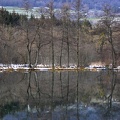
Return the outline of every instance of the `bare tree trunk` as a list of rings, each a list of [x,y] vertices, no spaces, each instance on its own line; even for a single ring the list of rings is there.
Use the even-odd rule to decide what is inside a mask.
[[[42,45],[41,45],[42,43],[41,42],[43,41],[41,40],[42,39],[42,36],[41,36],[40,23],[38,24],[38,27],[36,32],[38,36],[38,41],[36,41],[36,46],[38,47],[36,48],[37,50],[36,51],[35,67],[38,64],[38,61],[39,61],[40,48],[41,49]],[[38,33],[37,32],[38,32]]]
[[[113,37],[111,27],[107,28],[109,29],[109,33],[108,38],[111,46],[112,56],[112,68],[116,67],[116,53],[113,42]]]
[[[67,62],[67,66],[68,68],[70,64],[69,60],[70,62],[70,47],[69,43],[69,39],[68,35],[69,37],[68,32],[68,28],[67,30],[67,54],[68,60]]]
[[[61,45],[60,58],[60,66],[62,69],[62,57],[63,45],[63,39]]]
[[[32,46],[30,42],[29,34],[29,30],[27,29],[29,29],[28,20],[26,22],[27,26],[26,24],[26,33],[27,47],[28,54],[27,52],[28,55],[27,56],[27,61],[29,65],[30,69],[31,67],[31,48]],[[27,13],[27,17],[28,15],[28,13],[30,5],[28,0],[24,0],[24,7]]]
[[[54,66],[55,68],[54,64],[55,66],[54,57],[54,30],[53,32],[54,26],[54,12],[53,14],[54,10],[54,2],[55,1],[51,0],[48,6],[50,10],[49,13],[50,11],[50,19],[51,23],[50,21],[51,27],[50,25],[51,28],[50,29],[51,39],[50,37],[51,41],[52,53],[52,69],[54,72]]]
[[[80,66],[80,53],[79,48],[80,34],[80,20],[79,22],[80,18],[80,8],[81,0],[77,0],[76,2],[76,6],[77,16],[77,68],[81,67]]]
[[[63,8],[63,21],[64,19],[63,24],[66,26],[62,26],[65,28],[65,33],[64,31],[65,36],[65,40],[67,45],[67,67],[69,67],[70,61],[70,43],[69,36],[70,32],[69,34],[70,30],[69,31],[70,27],[70,12],[69,14],[70,7],[68,3],[64,5]]]
[[[63,40],[64,40],[64,25],[63,26],[62,30],[63,32],[62,32],[62,42],[61,42],[61,48],[60,48],[60,67],[62,68],[62,52],[63,52]],[[63,23],[64,24],[64,23]]]
[[[105,16],[102,22],[104,24],[106,31],[107,38],[109,43],[111,47],[111,51],[112,61],[112,70],[115,66],[116,68],[116,60],[117,62],[116,57],[116,52],[114,44],[113,35],[113,27],[115,22],[114,21],[114,17],[110,6],[105,6],[104,9]]]
[[[31,66],[31,48],[29,36],[28,33],[29,35],[28,31],[28,27],[26,33],[27,45],[28,57],[28,62],[30,68]]]

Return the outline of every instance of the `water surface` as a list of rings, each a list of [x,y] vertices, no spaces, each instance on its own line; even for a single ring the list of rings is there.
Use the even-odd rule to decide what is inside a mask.
[[[120,120],[120,94],[119,90],[120,86],[120,72],[110,71],[101,71],[97,72],[83,71],[85,72],[77,71],[62,71],[57,72],[39,71],[34,71],[30,72],[6,72],[0,73],[0,119],[3,120]]]

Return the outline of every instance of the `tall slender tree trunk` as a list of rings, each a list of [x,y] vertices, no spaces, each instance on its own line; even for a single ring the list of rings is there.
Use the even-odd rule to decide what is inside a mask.
[[[69,38],[69,33],[68,35],[69,30],[68,32],[69,29],[67,27],[67,37],[66,35],[67,39],[66,37],[67,41],[67,66],[68,68],[70,64],[69,60],[70,62],[70,51]]]
[[[60,53],[60,66],[62,69],[62,60],[63,48],[64,35],[64,24],[63,22],[62,34],[62,36],[61,46]]]
[[[80,20],[79,22],[80,18],[80,8],[81,0],[77,0],[76,2],[76,6],[77,16],[77,68],[81,67],[80,66],[80,53],[79,48],[80,34]]]
[[[31,67],[31,44],[30,46],[31,42],[30,44],[29,34],[28,27],[26,33],[27,31],[26,35],[27,33],[26,37],[27,36],[26,40],[27,38],[27,48],[28,54],[27,52],[28,60],[27,58],[29,67]]]
[[[55,68],[54,64],[55,66],[54,57],[54,12],[53,14],[54,10],[54,2],[55,1],[51,0],[49,4],[50,11],[50,15],[51,23],[50,22],[51,26],[50,30],[51,38],[51,45],[52,49],[51,47],[52,51],[52,69],[54,72],[54,66]]]

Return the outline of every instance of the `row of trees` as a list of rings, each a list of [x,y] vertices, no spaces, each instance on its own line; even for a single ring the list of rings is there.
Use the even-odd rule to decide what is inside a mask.
[[[0,24],[4,25],[3,24],[5,25],[9,25],[13,26],[20,25],[20,22],[23,21],[27,20],[27,16],[23,15],[20,15],[14,12],[16,11],[13,11],[13,13],[10,13],[3,8],[1,8],[0,11]]]
[[[35,65],[39,63],[52,65],[53,69],[55,64],[61,66],[65,65],[69,67],[71,63],[72,64],[76,64],[78,67],[87,65],[92,62],[101,60],[107,64],[112,63],[114,66],[119,63],[119,53],[120,55],[119,46],[119,32],[118,23],[114,22],[114,17],[111,13],[109,8],[104,10],[106,14],[101,21],[96,27],[92,26],[89,21],[85,19],[81,22],[80,20],[82,17],[81,13],[79,12],[80,8],[80,0],[77,0],[75,5],[76,13],[77,14],[73,17],[77,19],[75,21],[71,20],[70,7],[69,3],[64,4],[61,9],[61,13],[59,13],[59,19],[56,18],[54,14],[54,3],[52,0],[48,5],[49,9],[47,13],[49,17],[45,17],[42,9],[40,10],[41,18],[39,19],[32,17],[31,19],[27,19],[18,26],[15,25],[14,27],[2,25],[0,27],[0,40],[1,44],[0,51],[1,49],[0,60],[1,63],[28,63],[31,68],[31,64]],[[28,6],[27,6],[25,11],[29,11]]]

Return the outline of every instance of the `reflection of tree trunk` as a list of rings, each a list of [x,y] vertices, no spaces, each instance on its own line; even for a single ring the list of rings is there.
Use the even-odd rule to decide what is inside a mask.
[[[28,75],[28,81],[27,94],[27,100],[28,108],[28,112],[30,112],[31,108],[30,107],[30,103],[28,102],[32,99],[31,98],[35,99],[34,98],[32,94],[31,81],[31,74],[33,73],[29,72]]]
[[[112,73],[111,88],[111,92],[109,96],[108,97],[108,108],[110,111],[112,107],[112,103],[113,93],[115,89],[116,84],[116,80],[117,76],[115,72],[116,71],[111,71]]]
[[[42,109],[41,104],[41,94],[40,83],[39,82],[37,73],[35,71],[34,75],[36,84],[36,89],[37,87],[36,92],[37,92],[36,95],[36,99],[38,99],[38,101],[36,101],[36,107],[37,111],[39,114],[40,116],[40,111],[39,111],[41,107]]]
[[[31,89],[31,81],[30,83],[31,79],[31,72],[29,72],[28,75],[28,83],[27,92],[27,96],[28,94],[27,100],[29,100]]]
[[[62,77],[62,73],[60,71],[60,78],[61,90],[61,96],[63,100],[63,86]]]
[[[76,87],[77,91],[76,94],[77,94],[76,98],[77,96],[77,120],[80,120],[79,115],[79,111],[80,113],[79,108],[79,71],[77,71],[77,87],[76,85],[77,89]]]
[[[51,119],[52,120],[53,116],[53,113],[52,113],[54,109],[54,71],[52,71],[52,80],[51,84],[52,82],[51,87],[51,107],[50,111]]]
[[[68,74],[67,78],[68,76],[67,85],[67,104],[69,100],[69,72],[68,70]]]
[[[68,120],[68,111],[69,99],[69,70],[67,73],[67,88],[66,101],[66,117]]]
[[[27,94],[28,96],[27,96],[27,101],[29,101],[29,99],[31,100],[31,98],[34,100],[35,99],[32,92],[32,87],[31,87],[31,78],[32,78],[32,72],[31,71],[28,73],[28,87],[27,87]],[[30,97],[32,97],[30,98]]]
[[[52,86],[51,93],[51,105],[52,107],[51,107],[53,111],[53,104],[54,100],[53,101],[54,97],[54,72],[52,72],[52,84],[51,88]]]

